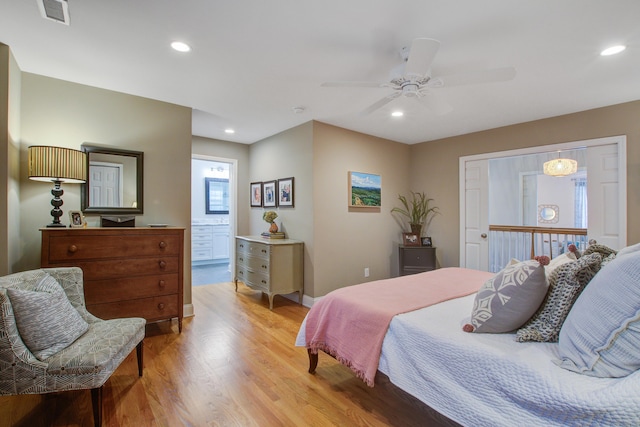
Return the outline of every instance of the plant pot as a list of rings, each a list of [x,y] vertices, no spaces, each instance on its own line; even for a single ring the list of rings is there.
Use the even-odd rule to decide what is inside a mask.
[[[421,237],[422,228],[422,224],[410,224],[411,232],[419,237]]]
[[[274,233],[278,232],[278,227],[276,223],[274,222],[272,222],[270,227],[269,230],[270,233]]]

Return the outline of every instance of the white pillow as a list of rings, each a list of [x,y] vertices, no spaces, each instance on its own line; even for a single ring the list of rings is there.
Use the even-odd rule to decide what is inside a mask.
[[[611,261],[606,268],[602,268],[586,287],[573,306],[563,325],[559,335],[559,349],[560,359],[557,363],[563,368],[590,376],[601,377],[624,377],[640,368],[640,292],[640,251],[635,251]]]
[[[545,273],[548,279],[550,275],[555,269],[564,264],[572,262],[577,260],[576,255],[572,252],[566,252],[550,260],[549,264],[545,266]]]
[[[616,256],[618,256],[617,257],[626,255],[635,252],[640,251],[640,243],[636,243],[638,244],[631,245],[624,248],[619,251],[618,252]]]

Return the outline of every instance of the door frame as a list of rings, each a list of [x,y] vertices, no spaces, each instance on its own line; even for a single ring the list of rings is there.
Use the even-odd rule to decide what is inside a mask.
[[[466,222],[465,175],[467,161],[488,160],[496,158],[542,153],[586,147],[615,144],[617,145],[618,161],[618,210],[619,232],[626,245],[627,231],[627,164],[626,135],[615,136],[537,146],[525,148],[465,156],[459,157],[459,214],[460,218],[459,227],[460,266],[464,267],[466,263],[465,253],[466,237],[465,228]]]
[[[232,273],[232,279],[235,269],[235,239],[231,237],[237,235],[237,200],[238,191],[237,187],[238,181],[238,159],[233,159],[207,155],[192,154],[191,159],[203,160],[207,161],[227,163],[231,165],[229,172],[229,226],[230,239],[229,240],[229,266]]]

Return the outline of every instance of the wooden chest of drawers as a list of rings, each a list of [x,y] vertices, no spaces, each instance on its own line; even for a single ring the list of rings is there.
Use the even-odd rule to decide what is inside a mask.
[[[399,272],[401,276],[419,273],[436,269],[436,248],[423,246],[419,247],[407,246],[399,245]]]
[[[182,328],[183,310],[183,262],[184,228],[125,228],[42,229],[41,267],[76,266],[82,268],[87,309],[96,316],[105,319],[124,317],[140,317],[153,321],[177,318],[180,332]]]
[[[270,309],[273,309],[273,296],[277,294],[286,294],[298,292],[300,304],[302,302],[303,286],[303,242],[290,239],[265,239],[258,236],[236,236],[236,247],[235,282],[237,292],[237,282],[241,281],[253,289],[262,291],[268,295]]]

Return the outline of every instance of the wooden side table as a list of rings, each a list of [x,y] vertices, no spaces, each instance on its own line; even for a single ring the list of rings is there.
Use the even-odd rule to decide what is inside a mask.
[[[436,269],[436,247],[416,246],[409,246],[399,245],[399,272],[401,276],[419,273]]]

